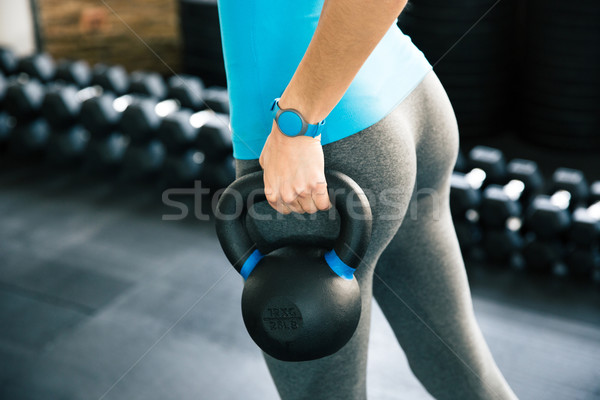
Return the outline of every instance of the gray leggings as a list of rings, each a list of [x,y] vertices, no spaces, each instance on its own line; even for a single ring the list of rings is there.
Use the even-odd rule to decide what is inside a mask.
[[[265,355],[270,372],[282,399],[366,399],[366,373],[371,301],[374,296],[391,326],[416,376],[428,391],[437,399],[516,399],[495,363],[481,333],[474,316],[467,279],[449,208],[449,178],[457,155],[458,133],[455,117],[449,100],[436,75],[432,71],[417,88],[390,114],[374,125],[356,134],[323,147],[326,168],[341,171],[354,179],[366,192],[371,204],[373,216],[373,231],[369,249],[356,274],[361,289],[363,310],[358,329],[349,343],[334,355],[314,361],[296,363],[282,362]],[[292,214],[276,222],[263,223],[257,228],[267,239],[303,229],[308,234],[318,232],[326,236],[332,232],[331,221],[317,216],[308,222]],[[238,176],[260,169],[258,160],[237,160],[236,167]],[[263,204],[262,214],[268,212],[269,206]]]

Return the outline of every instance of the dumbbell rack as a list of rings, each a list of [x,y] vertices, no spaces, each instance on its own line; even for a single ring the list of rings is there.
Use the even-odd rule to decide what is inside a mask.
[[[544,184],[536,163],[532,161],[516,159],[506,164],[502,151],[484,146],[475,146],[466,157],[461,152],[453,175],[451,185],[451,202],[454,222],[466,265],[482,263],[530,273],[600,283],[600,181],[588,184],[582,171],[559,167],[550,179]]]
[[[18,60],[9,49],[0,49],[0,149],[6,157],[13,157],[30,164],[43,161],[48,166],[64,165],[92,172],[102,172],[118,180],[155,182],[158,187],[165,188],[175,184],[191,188],[199,179],[207,188],[215,189],[227,186],[234,179],[234,172],[228,114],[229,108],[226,88],[213,87],[205,88],[201,78],[190,76],[173,76],[166,83],[160,75],[152,72],[138,71],[129,74],[120,66],[97,65],[92,69],[83,61],[62,61],[57,65],[48,54],[35,54]],[[203,110],[208,117],[194,127],[204,138],[187,144],[187,154],[193,154],[183,161],[181,153],[170,153],[156,133],[163,119],[176,110],[182,112]],[[197,118],[181,122],[187,125],[199,122]],[[110,111],[110,115],[97,111],[100,106]],[[218,149],[211,147],[215,142],[219,145]],[[173,179],[172,174],[178,174],[177,179]],[[211,135],[219,136],[211,141]]]

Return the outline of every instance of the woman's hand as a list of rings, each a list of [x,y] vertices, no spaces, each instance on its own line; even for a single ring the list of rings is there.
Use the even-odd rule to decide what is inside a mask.
[[[265,194],[268,202],[274,209],[283,214],[295,213],[314,213],[320,210],[327,210],[331,206],[328,194],[324,170],[324,157],[322,148],[319,138],[312,138],[307,136],[289,137],[280,132],[277,126],[274,122],[272,129],[263,148],[259,161],[264,173]]]

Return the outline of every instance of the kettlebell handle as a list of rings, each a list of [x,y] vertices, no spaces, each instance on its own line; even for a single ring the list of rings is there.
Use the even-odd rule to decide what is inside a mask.
[[[357,183],[343,173],[329,170],[325,173],[328,186],[330,201],[340,214],[340,233],[332,249],[325,254],[325,261],[335,273],[346,279],[352,279],[354,271],[364,256],[366,252],[370,239],[372,227],[372,218],[370,206],[367,197]],[[257,248],[247,231],[244,222],[249,200],[252,194],[254,203],[266,200],[264,190],[263,171],[258,171],[241,177],[232,183],[222,194],[219,200],[215,211],[217,236],[228,259],[236,270],[246,279],[263,256]],[[344,196],[336,195],[339,191],[343,191]]]

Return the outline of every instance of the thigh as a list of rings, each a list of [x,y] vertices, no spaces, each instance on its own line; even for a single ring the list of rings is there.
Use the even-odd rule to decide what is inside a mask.
[[[458,149],[458,131],[450,103],[439,81],[434,76],[419,90],[428,91],[414,98],[415,103],[410,108],[422,114],[417,137],[417,164],[416,183],[406,216],[400,228],[378,260],[373,281],[374,295],[397,337],[415,374],[435,398],[444,399],[512,398],[512,394],[496,366],[475,320],[467,278],[449,207],[449,182]]]

